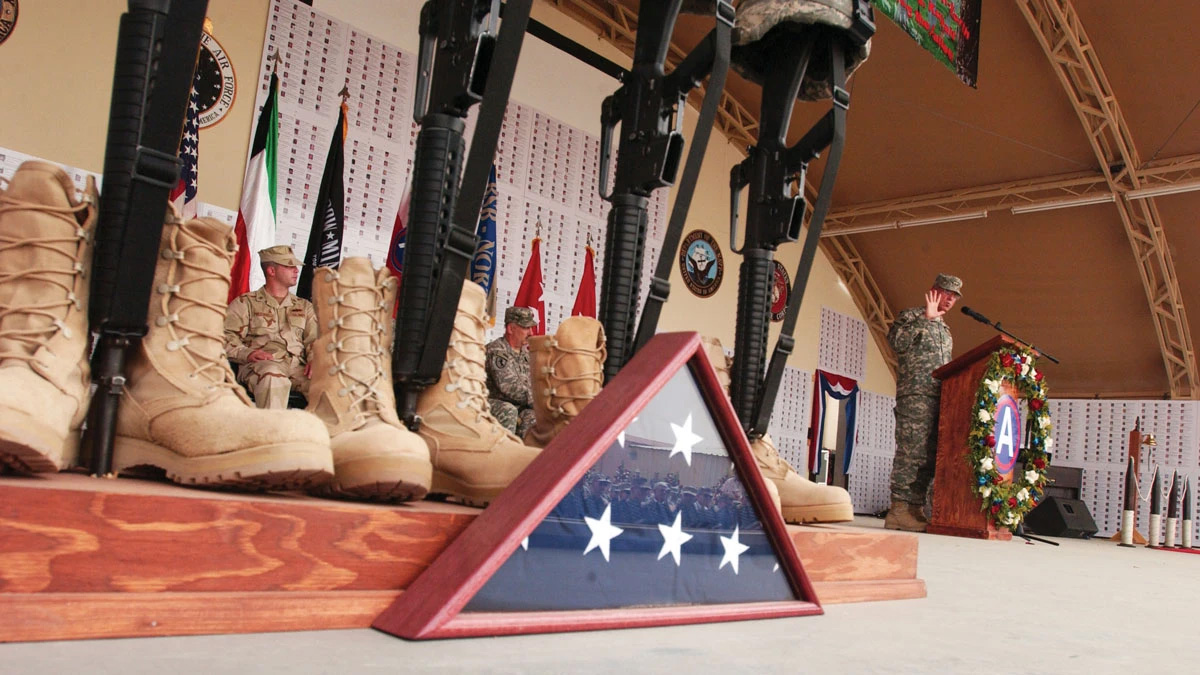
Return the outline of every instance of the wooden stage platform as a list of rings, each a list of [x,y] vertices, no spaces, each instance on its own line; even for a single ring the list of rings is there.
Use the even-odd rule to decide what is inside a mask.
[[[168,484],[130,479],[101,480],[73,474],[0,478],[0,642],[305,630],[367,627],[481,511],[476,509],[429,501],[396,507],[329,501],[289,493],[257,496],[194,490]],[[790,526],[789,531],[822,604],[925,597],[925,583],[917,577],[917,536],[874,529],[837,526]]]

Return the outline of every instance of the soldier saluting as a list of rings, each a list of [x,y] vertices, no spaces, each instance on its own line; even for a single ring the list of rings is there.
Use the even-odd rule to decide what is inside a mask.
[[[925,297],[925,305],[904,310],[896,318],[888,334],[888,340],[898,359],[897,392],[895,415],[896,452],[891,477],[891,505],[885,520],[885,528],[924,532],[927,524],[923,511],[927,491],[934,475],[941,382],[932,377],[932,372],[950,360],[953,344],[951,333],[943,318],[961,296],[962,280],[954,276],[939,273]]]
[[[288,245],[278,245],[258,252],[266,281],[262,288],[239,296],[229,305],[225,321],[225,350],[230,360],[239,365],[237,380],[249,387],[259,408],[286,408],[291,389],[307,394],[309,382],[307,350],[317,336],[317,321],[312,303],[291,293],[289,289],[297,283],[301,264]]]

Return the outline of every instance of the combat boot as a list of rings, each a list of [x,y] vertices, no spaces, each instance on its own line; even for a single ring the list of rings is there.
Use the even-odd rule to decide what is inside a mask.
[[[927,527],[927,522],[923,517],[919,518],[914,512],[919,512],[921,507],[899,500],[893,499],[889,510],[885,517],[884,528],[889,529],[918,532],[925,532]]]
[[[536,423],[526,434],[524,440],[528,446],[545,447],[599,393],[603,385],[603,365],[606,359],[605,339],[602,325],[595,318],[575,316],[561,322],[555,335],[534,336],[529,338],[530,367]]]
[[[390,359],[392,326],[391,312],[396,296],[396,281],[385,268],[377,274],[367,257],[344,258],[338,269],[320,268],[313,274],[313,300],[320,331],[312,349],[312,376],[308,397],[308,409],[324,422],[330,434],[335,476],[332,482],[316,489],[318,494],[355,499],[396,502],[422,498],[429,490],[432,474],[428,448],[421,438],[403,426],[397,415],[392,383]]]
[[[149,332],[131,352],[127,366],[128,385],[119,405],[113,462],[116,471],[145,467],[161,468],[172,481],[190,485],[254,490],[306,488],[332,479],[333,467],[328,433],[320,419],[302,410],[258,410],[235,379],[224,351],[223,330],[231,266],[237,244],[231,228],[213,219],[203,218],[180,222],[173,213],[164,224],[148,314]]]
[[[418,432],[428,445],[433,465],[432,493],[449,495],[470,505],[485,506],[503,491],[537,455],[540,450],[526,446],[491,415],[487,397],[485,359],[485,294],[479,285],[466,281],[463,288],[444,365],[439,380],[419,394],[416,413],[422,419]]]
[[[769,435],[764,435],[750,445],[760,472],[778,487],[782,516],[786,522],[795,524],[844,522],[853,520],[853,505],[849,493],[841,487],[813,482],[801,476],[780,456]]]
[[[853,521],[853,505],[849,493],[841,487],[815,483],[800,475],[780,456],[776,447],[767,434],[751,443],[751,448],[757,465],[764,478],[775,487],[778,496],[776,502],[785,521],[793,524]],[[718,339],[703,337],[702,343],[722,385],[728,388],[730,381],[730,362]]]
[[[88,281],[97,199],[95,184],[91,179],[81,200],[74,199],[75,187],[65,173],[55,165],[36,160],[23,163],[0,194],[0,466],[24,473],[56,471],[74,463],[78,450],[79,429],[86,414],[90,373],[86,355],[89,337],[87,322]]]

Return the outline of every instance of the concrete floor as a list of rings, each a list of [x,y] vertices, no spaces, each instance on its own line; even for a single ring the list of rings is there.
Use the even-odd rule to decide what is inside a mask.
[[[14,644],[0,645],[0,673],[190,674],[195,673],[367,673],[373,672],[554,673],[972,673],[1117,673],[1195,672],[1200,656],[1200,556],[1120,547],[1105,540],[1057,540],[1062,546],[1013,542],[990,542],[920,534],[919,575],[928,585],[926,599],[826,606],[824,616],[665,628],[414,643],[369,630]],[[862,518],[859,526],[881,527],[881,520]]]

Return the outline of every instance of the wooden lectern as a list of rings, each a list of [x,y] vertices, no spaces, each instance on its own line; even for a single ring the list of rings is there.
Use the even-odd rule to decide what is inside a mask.
[[[966,459],[969,453],[967,440],[975,410],[977,391],[991,355],[1005,345],[1021,344],[1005,335],[997,335],[934,371],[932,376],[942,381],[935,474],[933,489],[933,512],[926,532],[932,533],[986,539],[1011,540],[1013,534],[1006,528],[996,528],[989,515],[981,510],[981,498],[975,493],[976,472]],[[1006,380],[1001,386],[1001,391],[1020,401],[1019,392]],[[1011,481],[1011,470],[1004,478]]]

